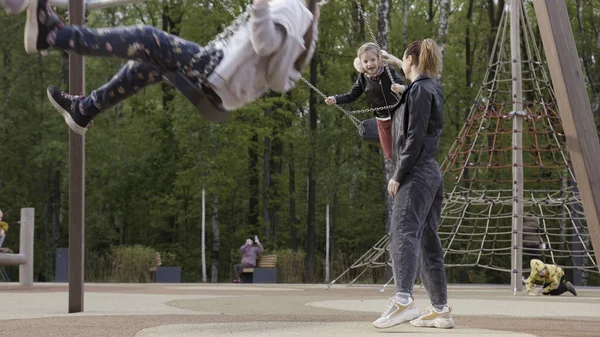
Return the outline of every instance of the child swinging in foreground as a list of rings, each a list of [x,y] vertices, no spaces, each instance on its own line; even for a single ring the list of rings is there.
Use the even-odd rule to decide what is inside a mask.
[[[71,129],[81,135],[85,134],[93,118],[105,110],[133,95],[145,87],[162,81],[162,75],[168,71],[178,71],[208,95],[218,100],[226,110],[238,109],[258,99],[269,89],[279,92],[290,91],[301,76],[302,68],[309,63],[315,49],[317,37],[317,23],[321,11],[314,0],[254,0],[247,20],[243,17],[236,21],[219,37],[212,43],[204,47],[149,26],[142,26],[102,29],[91,29],[81,26],[65,26],[50,8],[49,0],[29,0],[25,33],[25,49],[30,54],[53,47],[70,51],[83,55],[124,58],[130,60],[110,81],[86,97],[70,95],[54,86],[49,86],[47,91],[49,99],[56,110],[60,112]]]
[[[331,96],[326,98],[325,103],[329,105],[350,103],[356,101],[364,92],[372,109],[389,106],[388,109],[375,111],[375,115],[377,122],[380,143],[386,159],[392,159],[391,117],[393,106],[400,100],[393,93],[403,93],[406,88],[403,84],[403,79],[393,67],[388,66],[393,78],[393,83],[382,60],[382,52],[376,44],[372,43],[365,43],[358,50],[357,57],[354,61],[355,68],[360,73],[356,81],[350,91],[346,94]]]

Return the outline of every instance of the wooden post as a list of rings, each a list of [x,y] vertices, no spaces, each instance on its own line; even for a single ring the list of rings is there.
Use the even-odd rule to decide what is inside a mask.
[[[85,136],[80,135],[69,129],[69,304],[68,313],[82,312],[84,308],[84,270],[85,210]],[[69,51],[69,93],[76,95],[85,93],[85,67],[83,57]],[[71,25],[83,25],[85,6],[84,0],[69,0],[69,21]]]
[[[600,249],[600,226],[599,222],[600,202],[600,144],[584,80],[582,68],[579,59],[566,5],[564,0],[534,0],[534,6],[551,77],[566,137],[568,147],[583,205],[589,231],[594,249]],[[596,254],[596,267],[598,267]]]
[[[522,239],[523,217],[523,172],[522,149],[522,123],[523,119],[521,115],[523,109],[521,55],[520,50],[521,46],[520,41],[520,22],[521,0],[512,0],[510,10],[510,30],[511,52],[512,79],[513,133],[512,132],[513,191],[512,244],[511,265],[511,286],[515,295],[519,291],[523,291],[523,285],[521,281],[522,275]]]

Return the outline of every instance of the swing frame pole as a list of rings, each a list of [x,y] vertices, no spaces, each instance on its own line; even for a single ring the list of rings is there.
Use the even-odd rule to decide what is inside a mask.
[[[85,235],[85,137],[69,129],[69,246],[68,313],[84,312],[84,267]],[[69,25],[84,25],[86,9],[94,9],[107,8],[141,2],[145,0],[88,0],[53,0],[52,5],[69,10]],[[85,61],[83,56],[69,52],[69,93],[73,95],[85,94]]]
[[[84,261],[85,239],[85,137],[69,129],[69,270],[68,313],[84,312]],[[85,93],[85,59],[81,56],[69,51],[69,94],[76,95]],[[69,0],[68,6],[69,16],[69,24],[74,25],[83,25],[85,14],[85,0]]]

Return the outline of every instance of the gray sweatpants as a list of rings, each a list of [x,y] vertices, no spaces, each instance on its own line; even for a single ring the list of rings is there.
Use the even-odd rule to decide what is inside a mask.
[[[390,252],[393,263],[394,278],[397,292],[408,294],[412,294],[413,287],[417,274],[419,261],[421,266],[420,271],[420,277],[432,304],[441,306],[447,304],[447,289],[442,246],[437,231],[441,217],[441,209],[443,198],[443,177],[436,161],[432,159],[413,167],[400,184],[400,188],[394,199],[394,203],[390,233]]]

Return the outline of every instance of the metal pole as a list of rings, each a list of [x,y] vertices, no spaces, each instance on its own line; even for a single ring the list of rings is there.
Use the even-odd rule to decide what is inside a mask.
[[[522,276],[522,247],[523,211],[523,183],[522,148],[522,117],[521,115],[523,110],[521,58],[520,49],[520,21],[521,0],[512,0],[510,11],[511,55],[512,74],[513,126],[512,142],[513,148],[512,154],[513,166],[513,199],[512,238],[512,252],[511,256],[512,260],[511,267],[512,271],[511,284],[514,295],[518,291],[523,291]]]
[[[205,189],[203,185],[202,192],[202,224],[201,243],[201,247],[202,269],[202,280],[205,284],[207,281],[206,263],[205,248],[205,231],[206,233],[205,226],[206,221],[205,202]]]
[[[85,232],[84,228],[85,212],[85,137],[69,129],[69,309],[69,313],[75,313],[84,311],[84,244]],[[85,93],[85,67],[83,57],[69,51],[69,93],[78,95]],[[69,24],[74,25],[83,25],[85,6],[84,0],[69,0]]]
[[[20,240],[19,255],[24,255],[27,263],[19,265],[19,280],[21,286],[32,286],[33,282],[34,270],[33,266],[34,260],[34,230],[35,212],[34,208],[21,208],[20,233]]]
[[[325,282],[329,282],[330,278],[330,261],[329,257],[330,243],[330,223],[329,208],[330,210],[329,199],[328,195],[327,193],[326,208],[326,247],[325,268]]]

